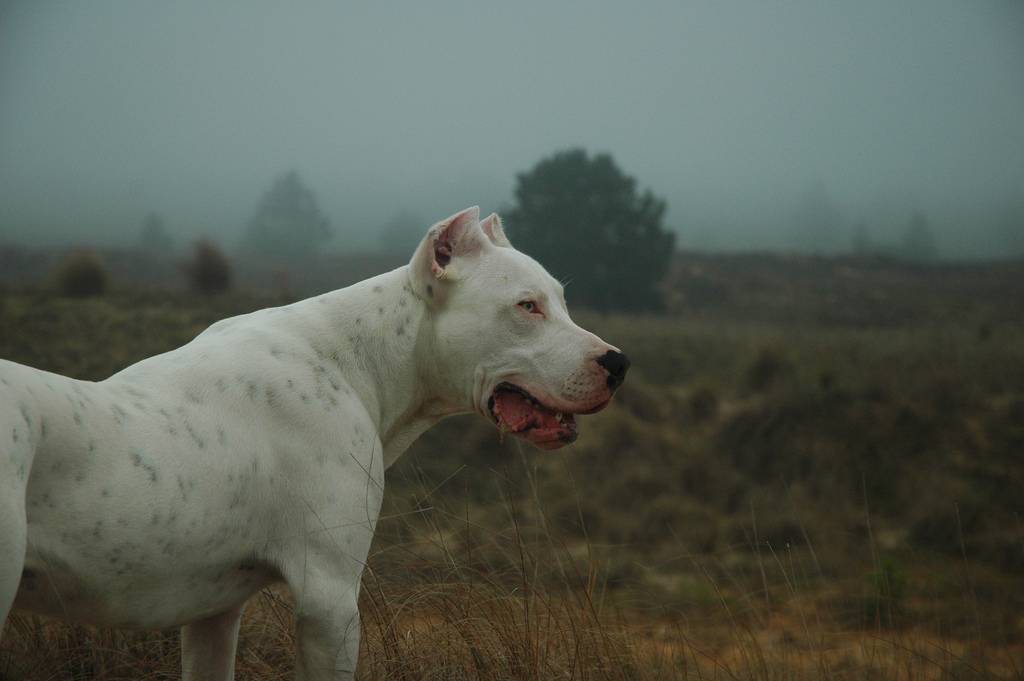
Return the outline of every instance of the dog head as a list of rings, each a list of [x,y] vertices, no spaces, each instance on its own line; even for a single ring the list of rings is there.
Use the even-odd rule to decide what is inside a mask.
[[[429,333],[421,342],[428,343],[430,382],[443,390],[442,398],[456,409],[476,411],[500,428],[544,449],[554,449],[575,441],[577,433],[576,415],[596,412],[607,405],[629,368],[629,360],[618,349],[573,323],[567,311],[563,288],[539,263],[511,246],[495,213],[480,221],[478,208],[473,206],[431,226],[408,267],[413,288],[426,303],[430,316]]]

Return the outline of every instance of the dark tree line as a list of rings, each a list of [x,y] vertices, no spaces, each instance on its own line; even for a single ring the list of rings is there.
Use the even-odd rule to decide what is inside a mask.
[[[517,176],[514,205],[505,215],[515,247],[537,258],[553,275],[567,284],[567,294],[574,304],[610,311],[650,311],[662,308],[661,284],[671,263],[675,235],[662,225],[667,203],[648,190],[639,191],[636,180],[622,171],[609,154],[590,155],[583,149],[568,149],[541,160],[532,169]],[[295,171],[279,175],[261,198],[241,237],[239,255],[288,266],[309,260],[333,234],[311,190]],[[227,260],[211,241],[198,241],[188,271],[199,290],[210,291],[228,287]],[[428,227],[412,214],[401,212],[378,232],[382,247],[411,254]],[[155,213],[146,218],[139,237],[143,249],[150,251],[169,251],[173,246],[162,219]]]

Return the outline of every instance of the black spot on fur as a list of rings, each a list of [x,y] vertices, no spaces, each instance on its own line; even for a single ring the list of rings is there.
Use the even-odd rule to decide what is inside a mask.
[[[146,471],[149,477],[151,482],[155,483],[158,479],[157,468],[151,464],[145,462],[140,451],[136,451],[131,453],[131,458],[134,466],[139,467]]]
[[[188,433],[196,445],[200,449],[205,449],[205,442],[203,438],[199,436],[189,423],[185,423],[185,427]]]
[[[429,297],[433,297],[433,289],[432,285],[428,284],[426,288],[427,293]]]

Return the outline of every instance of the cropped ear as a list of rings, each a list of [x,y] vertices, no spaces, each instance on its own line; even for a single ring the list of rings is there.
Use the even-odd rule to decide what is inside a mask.
[[[473,256],[486,246],[487,239],[481,229],[478,207],[474,206],[457,213],[437,223],[430,228],[414,254],[409,266],[411,283],[418,295],[429,303],[442,300],[449,283],[458,279],[459,266],[465,259]]]
[[[483,231],[494,245],[500,247],[511,247],[511,244],[505,234],[500,217],[496,213],[492,213],[481,222],[481,227]]]

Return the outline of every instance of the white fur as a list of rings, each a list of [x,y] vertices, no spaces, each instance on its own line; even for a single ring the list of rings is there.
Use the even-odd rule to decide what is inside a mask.
[[[514,380],[562,411],[589,411],[611,398],[604,371],[594,361],[612,347],[573,324],[566,311],[561,288],[535,261],[510,247],[496,215],[481,222],[471,208],[433,226],[408,266],[315,298],[220,321],[181,348],[142,361],[101,382],[81,381],[0,360],[0,625],[13,607],[103,626],[145,628],[183,627],[183,679],[232,679],[239,620],[245,601],[262,587],[283,580],[293,592],[299,635],[298,679],[351,679],[356,666],[359,630],[357,596],[382,497],[385,469],[426,429],[447,415],[474,410],[488,417],[487,400],[499,381]],[[437,263],[438,238],[452,241],[451,262]],[[519,301],[536,300],[544,316],[525,312]]]

